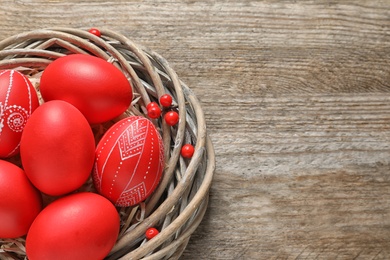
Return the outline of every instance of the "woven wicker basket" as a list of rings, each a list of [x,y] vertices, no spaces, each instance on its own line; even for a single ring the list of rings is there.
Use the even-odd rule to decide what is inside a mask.
[[[8,38],[0,42],[0,69],[16,69],[29,76],[36,86],[39,95],[39,77],[46,66],[55,59],[71,53],[83,53],[100,57],[118,66],[131,81],[133,85],[134,99],[132,104],[123,116],[146,114],[146,105],[151,101],[157,101],[160,96],[168,92],[173,98],[173,103],[179,113],[180,119],[179,123],[173,127],[168,126],[163,120],[154,120],[163,137],[165,150],[166,166],[162,179],[157,189],[147,201],[131,208],[118,208],[121,218],[121,232],[115,245],[107,259],[176,259],[181,256],[189,241],[190,237],[201,221],[205,213],[208,202],[208,195],[215,167],[215,157],[212,144],[207,134],[205,121],[202,109],[198,100],[188,87],[181,81],[165,59],[156,53],[134,43],[121,34],[108,30],[101,30],[101,37],[96,36],[85,29],[55,28],[22,33]],[[24,238],[1,240],[0,259],[25,259],[24,244]],[[195,147],[194,155],[190,160],[180,157],[180,148],[185,143],[192,143]],[[150,240],[145,239],[145,231],[150,227],[156,227],[160,232],[157,236]]]

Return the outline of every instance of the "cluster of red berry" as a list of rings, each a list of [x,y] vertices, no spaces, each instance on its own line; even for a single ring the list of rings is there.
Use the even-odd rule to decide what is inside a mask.
[[[149,103],[146,107],[148,116],[153,119],[156,119],[160,117],[162,113],[161,109],[157,103],[153,101]],[[179,114],[175,111],[172,110],[165,113],[164,118],[165,121],[168,125],[172,126],[176,125],[179,121]],[[190,158],[193,156],[195,148],[190,144],[186,144],[181,148],[181,153],[182,157],[186,158]],[[172,96],[168,94],[164,94],[159,98],[159,102],[161,106],[168,109],[172,106]]]
[[[146,107],[149,118],[156,119],[160,117],[162,112],[159,106],[156,102],[150,102]],[[177,124],[179,120],[179,114],[175,111],[169,111],[165,114],[164,119],[165,121],[168,125],[173,126]],[[161,105],[165,108],[167,108],[171,107],[172,103],[172,98],[169,94],[165,94],[160,97],[159,101]]]

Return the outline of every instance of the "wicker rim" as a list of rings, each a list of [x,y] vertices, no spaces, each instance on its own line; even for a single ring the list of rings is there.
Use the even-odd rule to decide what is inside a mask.
[[[174,100],[174,105],[179,114],[180,122],[174,127],[170,127],[162,120],[152,120],[160,130],[164,141],[166,164],[163,177],[157,189],[146,202],[131,209],[120,209],[123,224],[130,220],[131,226],[123,226],[122,235],[118,240],[107,259],[138,259],[144,257],[146,259],[179,258],[186,247],[190,237],[202,220],[207,208],[209,192],[215,168],[215,156],[212,143],[207,134],[205,118],[199,101],[190,89],[181,81],[165,59],[158,54],[142,46],[136,44],[124,36],[111,30],[101,29],[101,38],[90,33],[88,29],[58,28],[44,29],[21,33],[0,41],[0,69],[15,69],[22,70],[31,77],[39,74],[52,61],[69,53],[81,53],[93,55],[104,59],[119,67],[132,83],[135,96],[134,101],[122,118],[131,115],[146,115],[145,105],[166,93],[170,93]],[[180,157],[180,150],[183,143],[192,143],[195,147],[195,152],[190,161]],[[160,232],[154,239],[147,241],[144,237],[145,229],[156,225],[160,228]],[[0,250],[0,259],[4,258]],[[0,246],[5,241],[0,240]]]

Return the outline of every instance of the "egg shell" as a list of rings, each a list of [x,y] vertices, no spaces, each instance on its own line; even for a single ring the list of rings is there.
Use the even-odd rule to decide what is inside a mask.
[[[98,194],[86,192],[83,192],[65,196],[49,204],[36,218],[32,224],[26,238],[26,252],[29,260],[87,260],[101,260],[110,252],[116,241],[119,233],[120,223],[120,219],[115,207],[109,200]]]
[[[63,100],[70,103],[80,110],[91,124],[95,124],[108,121],[120,115],[127,110],[131,103],[132,97],[132,88],[130,83],[122,72],[111,63],[98,57],[82,54],[72,54],[57,59],[48,65],[42,74],[40,81],[40,89],[42,96],[45,101],[54,100]]]
[[[39,103],[36,91],[27,77],[21,73],[15,70],[4,70],[0,72],[0,158],[4,158],[11,157],[19,153],[20,140],[23,129],[32,112],[39,106]]]
[[[88,122],[82,114],[72,105],[64,101],[57,100],[44,103],[39,108],[34,111],[24,129],[21,140],[21,158],[24,169],[28,177],[37,188],[44,193],[54,196],[63,195],[77,189],[83,185],[90,175],[94,162],[95,142],[92,130]]]
[[[0,234],[0,238],[16,238],[25,235],[30,227],[31,224],[42,208],[42,200],[41,195],[37,189],[31,184],[24,171],[16,165],[4,160],[0,160]]]
[[[117,206],[125,207],[135,205],[145,200],[154,190],[157,186],[161,178],[164,166],[164,156],[162,139],[158,131],[151,121],[143,117],[137,116],[132,116],[121,120],[108,129],[97,145],[95,163],[93,175],[94,184],[98,192],[110,200]]]

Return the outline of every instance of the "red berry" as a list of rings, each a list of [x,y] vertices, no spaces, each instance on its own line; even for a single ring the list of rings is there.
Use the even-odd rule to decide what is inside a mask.
[[[173,126],[178,123],[179,119],[179,116],[177,112],[173,111],[170,111],[166,113],[164,117],[165,120],[168,125]]]
[[[147,111],[148,110],[152,107],[158,107],[158,104],[155,102],[150,102],[146,107]]]
[[[161,105],[164,107],[170,107],[172,104],[172,99],[171,95],[167,94],[165,94],[161,96],[159,100]]]
[[[194,145],[188,144],[186,144],[182,147],[181,152],[182,157],[187,158],[191,158],[193,155],[195,150],[193,146]]]
[[[99,37],[101,37],[101,33],[100,30],[99,30],[95,28],[91,28],[89,31],[90,33],[95,35]]]
[[[159,234],[159,231],[155,228],[151,227],[153,228],[148,228],[145,233],[145,237],[149,240],[153,238],[154,237]]]
[[[156,119],[160,117],[161,115],[161,109],[157,106],[150,106],[147,110],[148,116],[153,119]]]

